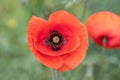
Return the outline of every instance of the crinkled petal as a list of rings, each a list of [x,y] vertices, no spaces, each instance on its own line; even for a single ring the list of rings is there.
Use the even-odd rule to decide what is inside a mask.
[[[62,56],[64,61],[64,65],[60,68],[57,70],[62,71],[66,71],[71,70],[78,66],[82,61],[85,57],[87,52],[88,46],[88,41],[87,32],[86,31],[80,34],[83,36],[80,36],[81,41],[80,39],[81,43],[80,46],[74,51],[71,53],[67,55]]]
[[[29,47],[32,48],[34,47],[34,43],[35,43],[34,39],[35,35],[34,37],[35,32],[39,29],[41,32],[43,26],[44,27],[46,24],[47,23],[44,19],[33,16],[30,20],[28,24],[28,39]],[[33,51],[33,53],[34,53],[34,52]]]
[[[58,10],[60,11],[57,11],[50,15],[49,18],[48,23],[49,21],[52,25],[52,23],[57,25],[62,24],[67,26],[63,26],[65,27],[72,28],[73,35],[75,33],[77,35],[81,34],[81,29],[83,26],[81,22],[78,20],[80,19],[78,19],[71,14],[63,10]]]

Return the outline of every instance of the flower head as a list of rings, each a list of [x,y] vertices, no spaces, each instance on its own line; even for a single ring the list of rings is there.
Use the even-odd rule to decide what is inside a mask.
[[[106,40],[105,45],[106,48],[119,48],[120,46],[120,17],[114,13],[106,11],[101,11],[103,12],[99,12],[95,13],[88,18],[86,24],[88,32],[91,37],[95,42],[101,46],[103,46],[103,39],[104,39]]]
[[[74,17],[74,16],[67,12],[63,10],[59,10],[61,11],[57,11],[50,15],[48,21],[45,20],[41,18],[34,16],[31,19],[28,25],[28,42],[29,46],[33,53],[41,63],[51,68],[61,71],[67,71],[72,69],[76,67],[84,58],[85,57],[88,46],[88,37],[87,32],[85,28],[80,22],[79,20]]]

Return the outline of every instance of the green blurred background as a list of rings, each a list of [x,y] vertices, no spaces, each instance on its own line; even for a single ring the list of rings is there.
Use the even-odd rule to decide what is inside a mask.
[[[57,10],[63,9],[69,11],[84,23],[85,23],[86,20],[88,16],[95,12],[100,11],[105,11],[103,10],[111,11],[119,15],[120,15],[120,0],[0,0],[0,80],[52,80],[51,77],[50,69],[42,65],[34,56],[31,52],[28,47],[27,40],[27,28],[28,22],[32,15],[34,15],[42,17],[46,19],[48,18],[49,14]],[[97,45],[89,38],[90,45],[89,48],[87,55],[83,62],[75,69],[74,70],[63,73],[59,73],[60,77],[59,80],[103,80],[103,76],[106,80],[120,80],[120,49],[114,50],[106,49],[103,57],[102,52],[102,48]],[[103,59],[104,57],[104,61],[102,64]]]

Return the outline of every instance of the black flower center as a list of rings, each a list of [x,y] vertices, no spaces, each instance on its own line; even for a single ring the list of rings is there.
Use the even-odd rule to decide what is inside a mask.
[[[109,37],[108,36],[104,36],[101,38],[102,42],[102,46],[105,47],[107,46],[105,45],[107,45],[109,41]]]
[[[46,40],[47,45],[49,45],[52,49],[54,51],[58,51],[62,48],[61,47],[64,43],[64,39],[62,35],[57,31],[52,31],[51,30],[50,35]]]

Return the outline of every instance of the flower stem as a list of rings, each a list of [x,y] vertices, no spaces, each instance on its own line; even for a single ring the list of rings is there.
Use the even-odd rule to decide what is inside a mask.
[[[51,69],[52,79],[53,80],[58,80],[58,72],[55,70]]]
[[[94,67],[93,63],[89,63],[87,64],[86,73],[84,79],[85,80],[94,80],[93,71]]]
[[[105,56],[105,52],[106,42],[106,38],[104,38],[103,41],[103,45],[101,55],[101,78],[102,80],[106,80],[106,78],[104,77],[106,77],[105,73],[106,71],[106,67]]]
[[[89,0],[83,0],[83,4],[84,4],[82,13],[81,16],[82,14],[81,19],[83,19],[84,20],[87,10]]]

